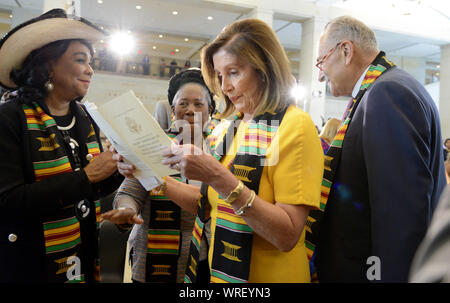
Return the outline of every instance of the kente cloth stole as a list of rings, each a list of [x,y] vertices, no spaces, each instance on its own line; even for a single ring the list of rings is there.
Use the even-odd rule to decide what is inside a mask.
[[[76,257],[81,258],[81,244],[80,223],[76,216],[75,209],[72,205],[56,211],[42,219],[45,243],[46,263],[48,282],[81,283],[85,282],[85,277],[81,267],[78,276],[73,277],[67,273],[68,269],[75,263],[71,257]],[[63,174],[72,171],[72,167],[64,147],[64,140],[60,132],[54,119],[43,111],[41,107],[34,101],[31,106],[23,104],[22,106],[26,119],[32,151],[32,158],[36,182],[52,176]],[[100,154],[100,148],[98,144],[93,126],[91,124],[91,131],[88,136],[86,141],[88,152],[95,157]],[[99,227],[100,201],[95,201],[95,209],[97,221],[97,233]],[[94,265],[94,277],[99,280],[99,266],[98,255]]]
[[[150,192],[151,205],[150,210],[150,218],[148,232],[146,267],[146,282],[176,283],[177,274],[178,260],[180,253],[182,236],[181,231],[181,208],[165,196],[162,192],[156,193]],[[180,178],[174,178],[180,181]]]
[[[353,103],[349,108],[346,114],[346,118],[338,129],[337,133],[330,146],[325,156],[324,163],[324,174],[321,188],[320,209],[312,211],[310,213],[305,227],[306,231],[306,236],[305,241],[309,262],[311,278],[311,282],[318,282],[316,269],[314,264],[315,254],[315,248],[318,242],[318,237],[321,221],[333,183],[336,172],[339,166],[343,144],[346,132],[350,124],[359,103],[367,90],[376,79],[387,70],[392,67],[394,63],[386,59],[384,52],[380,52],[370,66],[366,74],[356,98],[353,99]]]
[[[165,196],[159,195],[151,195],[150,218],[148,232],[146,267],[146,282],[176,283],[177,270],[178,260],[180,252],[181,242],[181,232],[180,228],[181,216],[181,208]]]
[[[181,208],[169,199],[161,192],[156,193],[150,192],[151,205],[150,210],[150,217],[147,238],[146,282],[176,283],[178,260],[180,253],[182,236],[181,231]],[[174,141],[178,141],[176,137],[178,133],[170,128],[167,134],[170,139]],[[181,178],[174,178],[181,182]]]
[[[223,197],[219,196],[219,200],[217,212],[210,283],[247,283],[250,271],[250,261],[252,249],[253,231],[246,223],[243,218],[235,214],[233,209],[230,205],[223,201]],[[275,114],[266,113],[257,117],[250,121],[242,143],[238,147],[236,155],[230,167],[230,171],[250,189],[258,193],[260,180],[265,163],[267,150],[271,143],[285,114],[286,109]],[[195,221],[184,283],[196,283],[201,240],[203,236],[206,219],[206,208],[208,204],[208,186],[203,183],[201,189],[201,193],[198,203],[198,213]],[[230,145],[226,143],[233,141],[238,127],[237,123],[231,123],[223,139],[214,151],[213,156],[220,161]],[[236,121],[241,119],[243,115],[241,113],[235,116]]]
[[[204,131],[204,137],[208,147],[209,147],[210,150],[214,150],[216,146],[217,137],[215,136],[213,132],[215,128],[220,122],[220,120],[212,117],[207,127]]]
[[[146,267],[146,282],[176,283],[178,267],[178,261],[182,243],[181,220],[181,209],[178,205],[174,203],[160,192],[155,194],[151,192],[150,197],[151,201],[150,214],[148,233]],[[168,137],[179,144],[182,144],[182,138],[176,137],[180,133],[172,126],[167,133]],[[212,132],[217,122],[212,122],[203,134],[205,141],[212,137]],[[180,177],[175,177],[178,181],[183,182]]]

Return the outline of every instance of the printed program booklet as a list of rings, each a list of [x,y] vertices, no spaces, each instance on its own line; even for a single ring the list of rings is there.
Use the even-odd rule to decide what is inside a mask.
[[[153,117],[147,110],[141,101],[135,95],[131,90],[99,106],[88,101],[84,103],[89,113],[106,137],[111,143],[119,154],[121,154],[127,163],[133,164],[136,168],[134,175],[147,190],[151,190],[162,183],[162,177],[170,175],[179,174],[178,171],[171,169],[167,166],[162,164],[162,151],[168,148],[172,144],[171,140]]]

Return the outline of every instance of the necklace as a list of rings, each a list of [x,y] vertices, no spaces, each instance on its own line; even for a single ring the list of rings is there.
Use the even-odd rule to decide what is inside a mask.
[[[69,130],[74,126],[76,121],[76,117],[74,115],[71,122],[68,126],[63,127],[58,125],[57,124],[57,128],[60,130]]]

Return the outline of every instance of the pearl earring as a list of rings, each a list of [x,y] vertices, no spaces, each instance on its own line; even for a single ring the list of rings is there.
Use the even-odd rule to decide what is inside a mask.
[[[52,83],[50,79],[45,83],[45,87],[47,91],[47,92],[51,92],[54,88],[54,84]]]

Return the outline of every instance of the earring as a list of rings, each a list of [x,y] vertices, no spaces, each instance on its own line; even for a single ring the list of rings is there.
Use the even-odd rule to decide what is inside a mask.
[[[52,83],[50,79],[45,83],[45,87],[47,91],[47,92],[51,92],[54,88],[54,84]]]
[[[265,82],[266,81],[264,73],[261,71],[259,71],[260,73],[261,78],[262,82]]]

